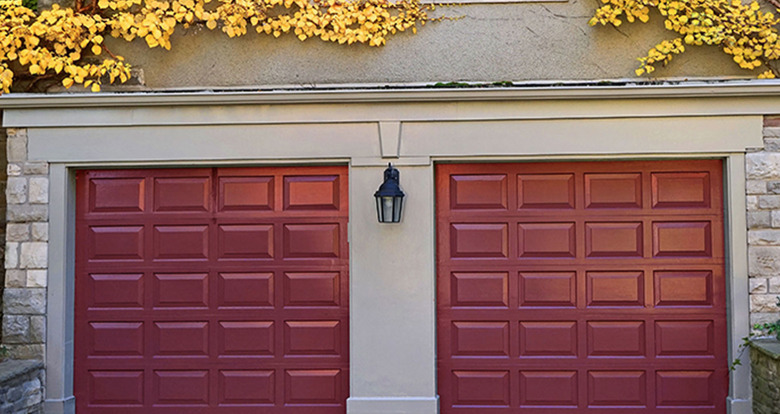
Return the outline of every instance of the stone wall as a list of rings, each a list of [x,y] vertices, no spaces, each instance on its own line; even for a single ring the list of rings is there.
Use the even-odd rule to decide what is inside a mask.
[[[776,307],[777,298],[780,294],[780,117],[766,117],[764,123],[764,148],[749,152],[746,157],[747,179],[746,187],[747,195],[747,210],[750,302],[751,324],[769,322],[780,319],[780,309]]]
[[[43,390],[44,378],[43,363],[39,361],[8,361],[0,363],[0,413],[7,414],[30,414],[43,412]]]
[[[780,374],[780,342],[773,339],[754,340],[751,349],[751,376],[753,391],[753,414],[775,414],[780,413],[780,380],[778,380],[778,374]]]
[[[7,213],[5,269],[5,288],[3,294],[3,344],[9,348],[9,357],[20,359],[43,359],[45,344],[48,228],[48,164],[39,162],[27,162],[27,137],[25,129],[7,129],[7,171],[8,177],[6,193],[7,205]]]

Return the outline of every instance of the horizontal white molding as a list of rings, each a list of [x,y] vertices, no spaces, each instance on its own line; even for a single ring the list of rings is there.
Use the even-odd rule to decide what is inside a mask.
[[[351,397],[347,399],[347,410],[348,414],[432,414],[438,413],[439,398],[435,397]]]
[[[537,86],[502,88],[462,88],[450,89],[426,88],[297,90],[168,92],[79,94],[9,94],[0,96],[0,107],[3,111],[3,125],[7,127],[67,127],[100,126],[266,124],[271,123],[337,123],[379,121],[407,121],[513,119],[562,119],[679,116],[758,115],[780,113],[780,81],[756,81],[702,82],[653,85],[628,84],[616,86],[594,84],[570,86]]]

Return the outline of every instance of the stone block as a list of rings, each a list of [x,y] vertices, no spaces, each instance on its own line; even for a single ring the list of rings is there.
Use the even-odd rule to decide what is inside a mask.
[[[7,344],[23,344],[30,343],[30,320],[28,316],[12,315],[3,315],[3,342]]]
[[[748,241],[749,245],[754,246],[780,245],[780,230],[773,230],[752,230],[748,231]]]
[[[767,192],[771,194],[780,194],[780,181],[771,181],[767,182]]]
[[[20,129],[20,132],[14,135],[8,134],[7,145],[7,160],[10,162],[23,162],[27,160],[27,136],[26,131],[22,133]]]
[[[21,244],[20,256],[19,260],[20,268],[27,269],[43,269],[47,268],[48,262],[48,243],[42,242],[27,242]]]
[[[46,289],[40,288],[5,288],[3,294],[3,306],[5,315],[23,315],[28,314],[41,315],[45,314],[46,308]]]
[[[45,343],[46,327],[46,316],[30,316],[30,342],[35,343]]]
[[[780,313],[757,312],[755,313],[751,313],[750,318],[751,327],[755,325],[755,324],[772,323],[780,319]]]
[[[762,195],[768,193],[768,185],[766,181],[762,180],[746,180],[746,193],[754,195]]]
[[[46,222],[37,222],[31,224],[32,240],[37,241],[48,241],[48,232],[49,224]],[[780,213],[779,218],[780,220]]]
[[[766,128],[765,131],[771,131],[769,135],[765,135],[764,144],[764,149],[769,152],[780,152],[780,139],[778,139],[779,135],[777,135],[780,128]]]
[[[9,357],[16,359],[43,359],[44,355],[44,344],[28,344],[24,345],[8,345],[9,353]]]
[[[5,271],[5,287],[10,288],[21,288],[26,286],[26,271],[17,269],[10,269]]]
[[[29,205],[12,205],[7,206],[7,220],[10,222],[23,222],[44,221],[48,221],[48,205],[43,204]]]
[[[49,193],[49,182],[48,178],[44,177],[33,177],[29,179],[29,202],[35,204],[41,204],[48,203]]]
[[[780,195],[758,195],[758,205],[760,209],[769,209],[780,208]]]
[[[768,286],[767,279],[763,278],[750,278],[749,281],[749,290],[750,294],[763,294],[768,293]]]
[[[23,177],[9,177],[7,181],[6,193],[6,197],[8,204],[21,204],[27,202],[27,197],[28,187],[27,178]]]
[[[48,270],[28,270],[27,273],[25,285],[27,287],[47,287],[47,282]]]
[[[747,225],[749,229],[768,228],[771,226],[771,212],[767,210],[762,211],[751,211],[747,213]]]
[[[25,175],[47,175],[49,171],[49,167],[48,163],[44,162],[27,162],[23,164],[23,171]]]
[[[21,242],[30,240],[30,229],[28,224],[24,223],[9,223],[6,227],[6,241],[13,242]]]
[[[8,242],[5,246],[4,268],[11,269],[18,268],[19,264],[19,243],[13,242]]]
[[[773,276],[768,279],[768,292],[771,293],[776,294],[780,294],[780,276]]]
[[[7,175],[10,176],[18,176],[22,175],[22,167],[18,164],[8,164],[6,168]]]
[[[757,152],[746,155],[746,171],[748,179],[780,179],[780,153],[762,152]]]
[[[777,313],[778,317],[780,317],[780,309],[776,305],[777,300],[776,295],[766,294],[755,294],[750,296],[750,308],[751,312]]]
[[[768,246],[751,246],[748,249],[749,273],[750,277],[763,276],[767,277],[780,274],[780,247]]]
[[[748,211],[757,210],[758,208],[758,197],[754,195],[751,195],[746,197],[746,207]]]

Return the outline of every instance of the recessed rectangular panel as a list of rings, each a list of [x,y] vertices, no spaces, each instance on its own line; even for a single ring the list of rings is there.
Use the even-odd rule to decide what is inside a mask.
[[[657,257],[682,257],[687,256],[704,257],[708,257],[712,256],[712,242],[711,225],[709,221],[703,222],[653,222],[653,254]]]
[[[643,257],[643,234],[641,222],[622,222],[600,223],[585,223],[586,235],[585,245],[587,257]]]
[[[285,273],[284,282],[284,300],[285,306],[338,306],[340,301],[339,276],[339,272],[331,272],[313,273],[307,272],[305,273]]]
[[[221,370],[219,373],[219,403],[221,406],[232,405],[251,406],[262,405],[273,405],[275,401],[275,376],[273,370]]]
[[[94,178],[90,180],[89,197],[89,212],[96,213],[136,213],[144,211],[145,180],[142,176],[137,178]]]
[[[452,392],[451,396],[454,406],[509,406],[510,402],[510,376],[508,371],[452,371]]]
[[[154,256],[155,260],[204,260],[208,258],[208,226],[202,225],[193,225],[189,226],[154,226]]]
[[[612,271],[608,272],[600,271],[595,272],[586,272],[587,282],[587,300],[588,306],[644,306],[644,279],[642,271]]]
[[[706,208],[710,207],[710,176],[709,172],[658,172],[652,174],[652,204],[653,208]]]
[[[714,388],[714,373],[711,371],[702,371],[692,370],[690,371],[658,371],[656,374],[656,398],[658,407],[715,407],[714,395],[718,394]]]
[[[714,356],[714,323],[710,320],[684,321],[677,320],[675,321],[656,321],[655,326],[655,342],[656,355],[661,356]]]
[[[153,290],[154,302],[154,307],[208,307],[208,273],[196,273],[194,274],[154,274],[154,286]]]
[[[507,177],[504,173],[494,175],[452,175],[450,178],[451,210],[488,209],[499,209],[503,210],[507,209]]]
[[[239,355],[248,356],[272,356],[274,353],[274,325],[273,321],[220,321],[218,327],[218,347],[220,356],[235,356]]]
[[[91,322],[89,325],[89,334],[91,338],[91,348],[89,354],[91,356],[139,357],[144,355],[144,341],[143,322]]]
[[[208,212],[210,208],[209,199],[210,177],[173,177],[171,178],[158,178],[154,179],[154,212],[177,212],[181,213],[188,212]]]
[[[519,275],[519,288],[520,306],[545,306],[572,307],[576,306],[576,272],[521,272]]]
[[[588,404],[590,407],[607,406],[628,406],[645,407],[647,404],[647,393],[646,376],[644,371],[588,371]]]
[[[451,296],[452,306],[463,307],[508,307],[508,274],[504,272],[489,273],[485,272],[473,273],[467,272],[452,273],[451,284],[452,293]]]
[[[144,403],[144,375],[143,371],[89,371],[88,394],[88,406],[142,406]]]
[[[208,344],[209,340],[208,329],[208,322],[176,322],[155,322],[154,327],[154,342],[157,347],[155,354],[159,356],[208,356]]]
[[[218,281],[218,307],[271,307],[274,303],[274,293],[273,273],[220,273]]]
[[[121,308],[143,307],[144,302],[143,297],[143,274],[91,274],[88,276],[91,290],[88,300],[89,303],[88,308],[97,307]]]
[[[558,209],[570,209],[574,208],[574,174],[534,174],[532,175],[518,175],[517,180],[518,208],[523,209],[537,208]]]
[[[335,175],[319,175],[317,176],[284,176],[284,210],[339,210],[339,176]]]
[[[219,225],[218,230],[218,255],[220,259],[271,259],[274,255],[274,242],[273,225],[259,224],[238,224],[234,225]]]
[[[335,355],[339,355],[341,350],[341,325],[339,321],[285,321],[284,332],[285,355],[310,355],[314,356]]]
[[[285,404],[298,405],[341,405],[345,403],[342,391],[342,375],[340,370],[336,369],[313,369],[311,370],[289,370],[285,371],[285,382],[284,386]]]
[[[655,298],[656,306],[662,307],[669,306],[711,306],[713,302],[713,287],[712,272],[708,271],[658,271],[654,273],[655,283]]]
[[[164,371],[154,371],[154,395],[153,405],[207,405],[209,400],[209,372],[200,370]]]
[[[519,330],[520,342],[520,356],[562,356],[577,357],[577,325],[576,321],[521,321]]]
[[[88,233],[88,258],[92,261],[138,261],[143,260],[144,254],[144,226],[94,226],[89,228]]]
[[[475,322],[457,321],[452,323],[452,347],[454,355],[465,356],[496,356],[509,357],[509,323],[505,321],[489,322]]]
[[[577,375],[577,371],[520,371],[520,406],[572,407],[578,405],[578,396]]]
[[[219,184],[218,207],[220,212],[254,212],[270,211],[274,209],[274,177],[270,176],[246,177],[224,177],[219,177]]]
[[[284,258],[334,258],[339,256],[339,224],[304,224],[298,225],[289,224],[284,226]]]
[[[642,208],[642,197],[641,174],[637,173],[585,173],[585,208]]]
[[[646,355],[645,344],[645,326],[643,321],[588,321],[587,326],[588,356],[627,356],[640,357]]]
[[[576,256],[575,243],[575,223],[518,223],[518,253],[519,257],[528,258],[541,258],[545,257],[554,258],[572,258]]]
[[[452,224],[450,232],[451,257],[460,258],[472,257],[479,258],[506,258],[508,253],[508,228],[507,224],[499,223],[492,223],[478,224]]]

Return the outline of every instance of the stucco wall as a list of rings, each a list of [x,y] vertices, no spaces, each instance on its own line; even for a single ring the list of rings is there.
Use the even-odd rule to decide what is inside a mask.
[[[148,49],[143,41],[112,41],[111,50],[126,57],[136,68],[141,68],[148,88],[180,88],[245,87],[279,85],[308,87],[329,84],[429,83],[459,81],[540,81],[620,79],[624,78],[644,80],[635,76],[636,58],[642,56],[659,41],[674,38],[676,34],[663,29],[663,19],[655,13],[648,24],[625,24],[619,27],[589,27],[587,22],[600,2],[596,0],[571,0],[567,2],[476,4],[437,8],[434,14],[463,18],[426,25],[416,35],[405,33],[389,37],[386,47],[376,48],[360,45],[345,46],[312,39],[301,42],[293,34],[276,38],[251,32],[244,37],[230,39],[221,32],[195,28],[178,32],[172,41],[172,50]],[[675,58],[668,68],[656,71],[654,75],[660,78],[733,77],[751,77],[750,72],[738,68],[730,58],[715,48],[689,47],[689,51]]]

